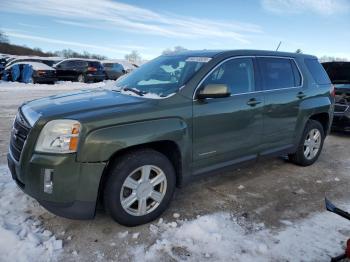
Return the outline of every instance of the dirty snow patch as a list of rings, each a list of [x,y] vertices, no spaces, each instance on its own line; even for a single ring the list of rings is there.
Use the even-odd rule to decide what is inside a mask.
[[[14,183],[8,170],[7,166],[0,166],[0,261],[18,261],[22,262],[29,261],[55,261],[62,248],[62,240],[57,240],[54,235],[43,227],[39,217],[45,210],[40,207],[35,201],[31,199],[18,189],[16,184]]]
[[[346,240],[350,233],[349,229],[349,221],[338,217],[334,214],[323,212],[295,222],[285,222],[283,228],[276,231],[271,230],[259,225],[252,225],[244,221],[239,220],[227,213],[218,213],[202,216],[190,221],[181,221],[179,227],[174,227],[170,224],[164,223],[159,229],[159,233],[154,244],[150,246],[140,245],[129,249],[135,261],[152,261],[171,260],[202,261],[209,258],[215,261],[329,261],[331,255],[337,255],[342,253],[342,241]]]

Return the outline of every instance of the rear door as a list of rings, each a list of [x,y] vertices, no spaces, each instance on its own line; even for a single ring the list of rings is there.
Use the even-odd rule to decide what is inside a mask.
[[[305,96],[302,84],[302,76],[298,67],[294,59],[290,58],[276,57],[258,57],[257,59],[263,84],[263,91],[265,103],[263,112],[264,116],[264,124],[262,145],[263,149],[262,154],[267,153],[271,153],[292,147],[294,143],[295,133],[299,110],[299,107]]]
[[[262,128],[263,94],[260,92],[256,92],[253,57],[243,58],[231,58],[220,64],[210,73],[207,76],[197,90],[209,84],[225,84],[230,88],[231,96],[223,98],[217,98],[202,100],[194,100],[193,105],[193,173],[196,174],[244,160],[255,158],[259,150],[259,146],[261,142]]]
[[[71,80],[73,79],[72,74],[72,67],[73,61],[63,61],[63,62],[57,65],[56,68],[56,76],[61,80]]]

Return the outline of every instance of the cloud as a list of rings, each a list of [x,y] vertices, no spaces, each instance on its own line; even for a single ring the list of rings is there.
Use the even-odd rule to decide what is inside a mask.
[[[47,27],[44,26],[31,24],[25,23],[19,23],[21,22],[17,23],[19,25],[25,27],[36,29],[43,29]]]
[[[56,44],[72,47],[75,47],[93,49],[99,51],[104,51],[104,52],[120,54],[124,54],[131,51],[133,49],[135,49],[135,46],[120,45],[111,47],[102,46],[89,44],[78,42],[72,41],[68,41],[57,39],[43,37],[31,35],[30,34],[20,33],[9,29],[9,30],[10,31],[6,32],[6,35],[14,38],[27,39],[35,41],[43,42],[47,43]]]
[[[289,13],[290,14],[297,14],[310,12],[326,16],[346,13],[350,11],[350,0],[261,0],[261,3],[264,9],[271,12],[281,14]]]
[[[47,0],[43,1],[33,0],[13,0],[9,1],[0,1],[0,10],[8,12],[14,12],[26,14],[54,17],[56,21],[67,25],[84,27],[96,29],[101,28],[130,31],[140,34],[156,35],[173,38],[187,38],[194,39],[198,38],[213,39],[217,38],[244,43],[250,43],[250,36],[262,33],[261,27],[257,25],[248,23],[242,23],[235,21],[215,21],[207,19],[202,19],[185,16],[181,16],[171,13],[164,13],[156,12],[143,8],[128,4],[107,0],[91,1],[87,4],[86,0],[66,0],[57,2],[57,0]]]

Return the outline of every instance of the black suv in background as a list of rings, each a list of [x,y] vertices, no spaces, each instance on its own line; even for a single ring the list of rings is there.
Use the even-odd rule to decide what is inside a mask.
[[[337,130],[341,130],[350,131],[350,62],[327,62],[322,64],[334,85],[335,89],[335,102],[334,117],[333,122],[332,129]]]
[[[59,80],[66,80],[82,82],[97,82],[105,80],[105,73],[104,69],[102,65],[98,60],[82,59],[66,59],[52,66],[56,69],[56,75]]]

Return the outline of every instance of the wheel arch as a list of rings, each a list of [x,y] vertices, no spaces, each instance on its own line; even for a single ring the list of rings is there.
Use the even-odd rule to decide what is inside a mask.
[[[324,112],[322,113],[318,113],[314,114],[309,117],[310,120],[314,120],[317,121],[322,125],[325,137],[328,133],[328,131],[330,127],[330,118],[328,113]]]
[[[98,192],[98,202],[101,203],[103,195],[103,191],[106,182],[108,178],[109,173],[115,162],[121,156],[127,153],[143,149],[152,149],[166,156],[174,166],[176,177],[176,186],[179,187],[182,185],[183,179],[183,170],[182,157],[183,157],[181,152],[180,147],[176,142],[169,140],[163,140],[141,144],[123,148],[114,152],[110,158],[107,162],[101,177]]]

